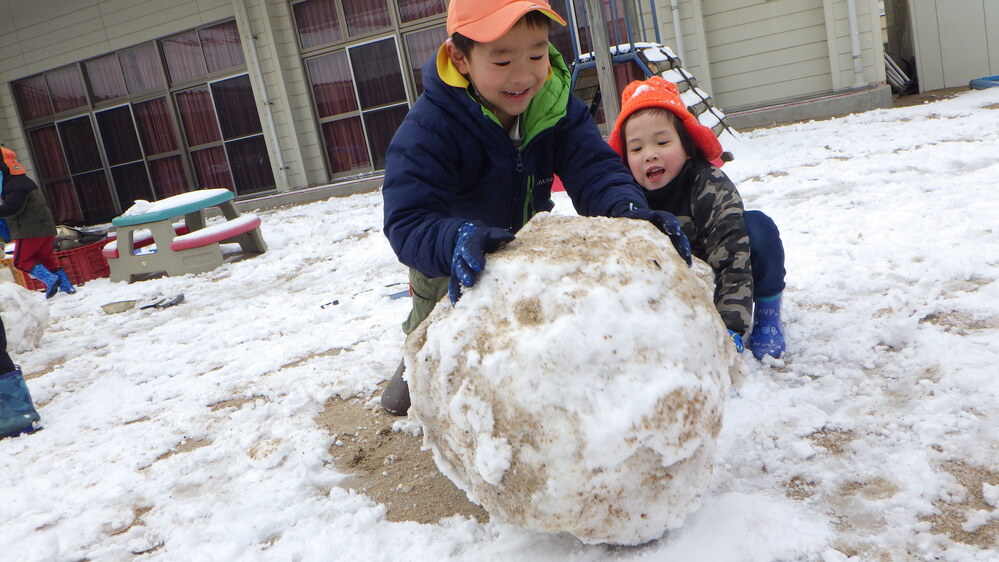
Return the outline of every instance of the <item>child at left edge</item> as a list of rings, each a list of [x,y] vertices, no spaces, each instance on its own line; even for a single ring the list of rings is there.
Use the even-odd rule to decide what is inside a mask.
[[[16,159],[16,154],[4,146],[0,151],[0,217],[6,220],[10,236],[15,242],[13,261],[16,268],[30,275],[45,285],[46,298],[50,298],[60,291],[73,295],[76,290],[54,254],[55,237],[57,233],[56,224],[44,195],[36,183],[27,177],[25,169]]]
[[[709,263],[715,274],[715,305],[739,352],[752,320],[749,348],[758,360],[768,354],[778,359],[786,348],[783,325],[780,317],[782,294],[785,287],[784,250],[778,229],[772,219],[760,211],[746,211],[735,185],[719,167],[722,147],[714,133],[695,118],[686,107],[675,85],[658,75],[645,80],[631,82],[622,93],[621,109],[608,142],[621,157],[643,189],[650,208],[675,214],[691,245],[691,254]]]

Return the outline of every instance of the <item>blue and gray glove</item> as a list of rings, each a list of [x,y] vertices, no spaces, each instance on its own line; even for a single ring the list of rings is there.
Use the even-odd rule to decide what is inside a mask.
[[[448,285],[448,293],[452,306],[460,299],[462,292],[461,286],[472,287],[476,282],[485,265],[485,253],[493,252],[514,239],[514,235],[500,228],[478,225],[466,221],[459,229],[457,233],[451,267],[451,273]]]
[[[738,353],[742,353],[745,348],[743,340],[741,335],[729,329],[728,333],[731,340],[735,345]]]
[[[691,249],[689,241],[684,233],[676,216],[665,211],[638,208],[632,206],[617,216],[623,218],[646,220],[652,223],[662,232],[669,237],[675,249],[684,260],[689,267],[692,263],[691,256]]]

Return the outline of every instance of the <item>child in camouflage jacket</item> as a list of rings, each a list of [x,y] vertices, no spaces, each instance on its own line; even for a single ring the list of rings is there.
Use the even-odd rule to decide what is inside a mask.
[[[633,82],[623,91],[620,115],[608,140],[642,187],[651,209],[667,211],[677,216],[690,243],[692,254],[708,263],[714,271],[716,280],[714,299],[717,310],[740,351],[751,320],[753,328],[748,345],[756,358],[771,355],[779,358],[785,348],[784,332],[780,317],[781,297],[785,287],[784,252],[778,229],[772,220],[761,211],[745,211],[742,200],[734,184],[713,162],[720,164],[722,149],[717,137],[688,111],[675,85],[658,75],[646,80]]]

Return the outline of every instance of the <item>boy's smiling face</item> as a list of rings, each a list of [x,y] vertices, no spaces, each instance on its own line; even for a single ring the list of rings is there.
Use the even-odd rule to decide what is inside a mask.
[[[666,110],[645,110],[636,112],[626,122],[624,130],[624,141],[628,165],[634,177],[643,188],[650,191],[664,187],[678,175],[689,156],[686,152],[676,129],[675,120]]]
[[[475,44],[467,57],[449,42],[447,46],[448,54],[460,73],[467,75],[486,105],[496,116],[508,131],[516,117],[525,111],[531,100],[541,89],[548,76],[550,64],[548,50],[548,28],[532,26],[521,20],[504,35],[495,41]]]

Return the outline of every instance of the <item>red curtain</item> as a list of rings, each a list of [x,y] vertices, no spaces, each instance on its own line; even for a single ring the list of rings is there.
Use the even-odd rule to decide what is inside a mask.
[[[190,191],[188,179],[185,173],[182,161],[180,156],[171,156],[165,158],[149,161],[149,168],[154,192],[157,199],[168,197]]]
[[[69,175],[68,167],[66,163],[55,126],[50,125],[29,132],[29,136],[33,148],[33,152],[36,156],[37,176],[41,180]]]
[[[66,111],[87,105],[87,100],[83,90],[83,84],[79,69],[74,66],[46,73],[46,79],[55,112]]]
[[[27,121],[50,116],[53,112],[45,77],[40,75],[13,83],[14,93],[23,119]]]
[[[176,94],[176,100],[188,145],[193,147],[215,141],[221,140],[220,133],[209,91],[206,85]]]
[[[214,188],[223,187],[235,192],[224,149],[220,146],[192,152],[191,155],[199,187],[206,188]]]
[[[108,100],[125,95],[127,90],[117,55],[113,54],[101,58],[85,62],[84,66],[95,104]]]
[[[389,27],[391,23],[386,0],[340,0],[343,7],[349,35],[354,36],[376,31]]]
[[[171,81],[174,84],[206,75],[208,70],[200,41],[197,32],[190,32],[161,41],[164,56]]]
[[[340,173],[369,168],[370,164],[367,151],[362,124],[359,117],[345,119],[324,123],[322,127],[326,143],[328,156],[334,173]]]
[[[333,116],[358,109],[353,89],[353,85],[345,51],[339,51],[330,54],[308,60],[307,64],[315,100],[317,112],[320,118]]]
[[[137,93],[164,86],[166,85],[157,50],[153,44],[147,44],[136,48],[120,52],[119,58],[129,93]]]
[[[417,96],[423,92],[422,71],[422,66],[430,57],[435,56],[441,45],[447,37],[445,26],[438,26],[406,35],[406,44],[412,71],[417,90]]]
[[[444,0],[398,0],[400,15],[402,22],[405,23],[424,18],[445,13],[446,7]]]
[[[625,21],[625,11],[621,0],[606,0],[602,3],[603,19],[607,22],[608,38],[611,46],[622,43],[627,41]],[[585,2],[576,2],[576,16],[577,32],[583,54],[591,52],[593,48],[589,28],[589,20],[585,12]]]
[[[65,179],[57,181],[43,184],[46,198],[54,217],[55,221],[59,224],[75,224],[83,221],[83,217],[73,184],[69,179]]]
[[[238,30],[235,20],[211,27],[202,29],[199,31],[209,72],[214,72],[241,65],[245,63]]]
[[[339,41],[342,37],[334,0],[309,0],[293,6],[300,43],[303,49],[308,49],[314,47]]]
[[[162,153],[177,150],[177,142],[176,135],[166,102],[166,98],[157,98],[146,102],[137,103],[133,105],[137,127],[147,157]]]

